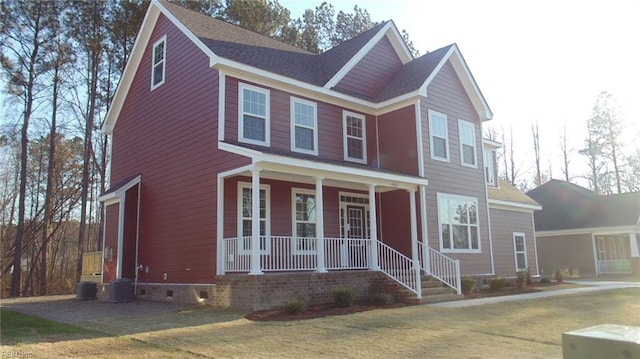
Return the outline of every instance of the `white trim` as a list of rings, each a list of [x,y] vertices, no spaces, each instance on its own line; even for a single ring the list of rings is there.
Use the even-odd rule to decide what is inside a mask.
[[[217,206],[216,221],[217,241],[216,245],[217,255],[216,275],[221,275],[225,274],[225,260],[226,262],[224,247],[224,196],[224,184],[225,178],[222,172],[217,174]]]
[[[496,169],[495,162],[496,156],[496,152],[493,150],[483,148],[483,168],[485,177],[485,181],[486,185],[489,185],[493,187],[497,187]]]
[[[415,110],[416,126],[417,154],[418,164],[419,176],[425,177],[424,151],[423,136],[422,120],[421,103],[420,99],[414,106]],[[377,158],[380,158],[379,154]]]
[[[270,146],[270,90],[265,88],[250,85],[240,82],[238,86],[238,142],[253,144],[264,146]],[[264,134],[265,138],[264,141],[249,138],[245,138],[244,133],[244,117],[245,113],[244,108],[244,90],[247,90],[259,93],[265,96],[265,113],[264,117],[265,125]],[[254,117],[263,118],[261,115],[251,113],[247,113]]]
[[[640,257],[640,251],[638,247],[637,235],[634,231],[634,233],[629,233],[630,249],[630,257]]]
[[[326,273],[327,271],[326,267],[325,248],[326,247],[324,235],[324,205],[323,182],[323,177],[316,177],[315,185],[316,201],[316,229],[317,239],[316,246],[317,252],[317,267],[316,271],[320,273]]]
[[[167,49],[167,36],[166,34],[153,44],[151,52],[151,91],[159,87],[165,83],[166,77],[166,63],[167,57],[166,59]],[[163,51],[161,63],[162,63],[162,78],[159,82],[154,84],[155,78],[155,69],[157,65],[155,61],[156,51],[156,47],[161,44],[163,44]]]
[[[449,152],[450,142],[448,132],[448,119],[446,114],[429,109],[428,111],[429,121],[429,127],[430,149],[431,159],[444,162],[450,162],[450,150]],[[434,136],[445,140],[445,144],[446,158],[437,156],[434,153]],[[434,116],[437,117],[443,118],[444,120],[445,137],[444,138],[438,135],[437,136],[434,134],[433,127]]]
[[[243,189],[247,189],[252,190],[252,182],[237,181],[237,238],[243,238],[243,224],[242,222],[244,218],[242,215],[242,201]],[[265,236],[268,237],[271,235],[271,214],[270,207],[271,209],[270,192],[270,185],[266,184],[260,184],[259,189],[265,191]],[[238,244],[239,246],[238,253],[245,254],[250,254],[250,250],[244,248],[242,241],[239,240]],[[260,250],[260,254],[264,255],[270,253],[270,244],[268,240],[265,250]],[[253,203],[253,196],[252,198],[252,205]]]
[[[516,273],[517,272],[521,270],[528,270],[528,263],[526,243],[526,237],[524,232],[513,232],[512,236],[514,249],[514,261]],[[524,258],[525,264],[524,268],[519,268],[518,265],[518,260],[517,256],[519,252],[524,254]],[[518,251],[517,248],[516,237],[522,237],[524,251]]]
[[[367,143],[366,139],[367,135],[366,128],[366,116],[364,115],[345,110],[343,110],[343,150],[344,160],[347,161],[365,164],[367,163]],[[362,150],[363,158],[350,157],[348,153],[348,139],[349,137],[347,133],[347,117],[356,118],[361,120],[362,126]],[[357,139],[357,137],[351,136],[352,137]]]
[[[403,65],[410,61],[412,57],[405,43],[404,48],[397,43],[394,44],[393,39],[388,32],[390,31],[396,36],[396,42],[398,41],[398,37],[400,38],[399,42],[404,43],[393,22],[389,21],[368,41],[366,45],[361,48],[323,87],[329,89],[337,85],[361,60],[386,36],[389,40],[396,53],[403,64]],[[397,51],[401,49],[405,50],[404,53]]]
[[[536,231],[536,236],[540,237],[544,237],[564,235],[594,234],[596,235],[611,234],[619,234],[636,232],[640,231],[640,226],[614,226],[610,227],[594,227],[588,228],[566,229],[556,230],[540,231]]]
[[[221,69],[218,73],[218,136],[218,141],[225,141],[226,105],[226,75]]]
[[[516,202],[500,200],[488,198],[488,201],[490,208],[522,212],[530,212],[542,209],[542,206],[538,205],[528,204]]]
[[[481,253],[482,251],[480,217],[480,209],[478,203],[478,199],[474,197],[438,192],[436,195],[437,199],[438,225],[438,234],[440,242],[440,251],[443,253]],[[469,202],[474,202],[476,206],[476,222],[478,249],[463,249],[445,248],[443,245],[441,216],[442,211],[441,204],[442,200],[450,200],[453,199]],[[454,245],[453,232],[453,228],[450,228],[450,233],[451,237],[450,239],[452,248]],[[469,247],[472,247],[472,239],[469,237]],[[468,223],[464,227],[470,228],[472,224]]]
[[[305,153],[305,154],[318,155],[319,148],[318,137],[318,116],[317,103],[292,96],[290,98],[290,138],[291,144],[290,148],[292,152]],[[313,108],[313,126],[311,129],[309,126],[301,124],[296,124],[295,116],[296,116],[295,106],[296,102],[302,105],[308,106]],[[313,130],[313,149],[311,150],[296,147],[296,126]]]
[[[462,166],[467,167],[474,168],[478,168],[477,148],[476,133],[475,127],[473,123],[462,119],[458,119],[458,135],[460,155],[460,162]],[[462,132],[464,127],[471,129],[473,142],[472,144],[473,150],[473,164],[465,162],[463,147],[465,144],[463,141]],[[467,145],[471,144],[466,144]]]
[[[592,243],[593,255],[594,264],[596,275],[597,276],[601,275],[600,274],[598,262],[599,259],[598,254],[597,246],[595,236],[596,235],[592,233],[591,235],[592,239]]]
[[[491,208],[486,180],[484,182],[484,192],[486,204],[487,223],[487,227],[489,239],[489,249],[491,264],[491,271],[495,276],[495,259],[493,247],[493,238],[492,231],[493,229],[491,219]],[[484,179],[484,174],[483,177]]]
[[[369,225],[368,229],[370,234],[369,237],[372,241],[371,252],[371,270],[380,270],[379,262],[378,249],[378,243],[377,222],[378,224],[377,215],[377,207],[375,191],[375,185],[371,184],[369,186]]]
[[[300,237],[305,238],[312,238],[306,236],[298,236],[297,229],[297,223],[311,223],[315,224],[316,228],[315,234],[313,238],[318,238],[318,219],[317,196],[316,191],[311,189],[292,187],[291,190],[291,198],[292,220],[292,253],[295,255],[305,254],[303,255],[314,254],[317,252],[317,248],[304,250],[298,249],[297,243]],[[316,204],[315,215],[313,222],[309,221],[297,221],[297,205],[296,198],[298,194],[305,195],[312,195]]]
[[[419,93],[426,96],[427,88],[435,78],[447,61],[450,61],[460,81],[468,95],[476,111],[480,117],[480,120],[483,121],[492,119],[493,114],[489,108],[472,75],[457,46],[454,44],[443,57],[438,65],[434,69],[425,81],[420,88]]]
[[[535,230],[535,221],[533,212],[531,212],[531,218],[532,230],[534,245],[534,252],[536,264],[536,275],[540,275],[539,261],[538,257],[537,242],[537,236]]]
[[[311,177],[322,177],[326,179],[332,179],[358,183],[365,185],[371,184],[402,189],[409,189],[419,185],[427,186],[429,181],[425,178],[421,178],[413,176],[408,176],[369,169],[357,168],[288,157],[279,155],[267,154],[235,145],[219,142],[218,147],[222,150],[246,156],[252,158],[253,163],[260,163],[263,168],[275,170],[286,173],[297,173]],[[236,173],[243,171],[231,170],[230,172]]]
[[[137,184],[141,183],[141,175],[137,175],[137,176],[118,188],[117,190],[110,192],[99,197],[98,200],[100,202],[104,202],[106,206],[112,204],[117,203],[124,199],[124,195],[126,191],[127,191]]]

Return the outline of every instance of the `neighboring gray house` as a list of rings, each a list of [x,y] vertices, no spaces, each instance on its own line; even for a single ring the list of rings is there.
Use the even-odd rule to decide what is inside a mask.
[[[578,270],[581,275],[587,274],[598,275],[608,274],[631,273],[633,258],[639,258],[638,243],[640,236],[640,192],[608,195],[600,195],[577,185],[558,180],[552,180],[526,193],[543,206],[543,210],[535,212],[536,235],[538,239],[538,253],[540,266],[544,273],[552,274],[556,269]]]

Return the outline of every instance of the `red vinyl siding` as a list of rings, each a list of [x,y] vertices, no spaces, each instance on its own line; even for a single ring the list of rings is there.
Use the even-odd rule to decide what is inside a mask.
[[[380,167],[386,169],[405,173],[413,175],[418,175],[417,143],[415,113],[415,106],[411,106],[379,116],[377,120],[378,137],[380,158]]]
[[[369,52],[365,57],[360,60],[356,66],[337,84],[336,89],[348,92],[352,92],[373,98],[386,86],[391,79],[402,66],[401,62],[387,37],[383,37]]]
[[[110,249],[112,256],[112,260],[104,259],[103,283],[108,283],[117,277],[117,256],[118,234],[119,207],[119,203],[115,203],[107,206],[106,207],[105,233],[104,250]]]
[[[125,197],[124,225],[123,246],[122,271],[122,277],[134,280],[135,278],[136,253],[138,209],[138,184],[127,191]]]
[[[491,251],[483,164],[481,130],[479,117],[454,70],[450,62],[447,62],[427,88],[428,96],[421,101],[421,109],[423,152],[425,167],[425,176],[429,181],[427,196],[428,237],[430,246],[440,250],[440,238],[438,222],[437,193],[441,193],[465,196],[476,198],[478,202],[478,207],[481,253],[445,253],[451,258],[460,259],[462,275],[487,274],[492,274]],[[430,149],[429,123],[428,109],[447,114],[450,162],[431,160]],[[461,166],[458,128],[458,119],[462,119],[475,124],[477,169]]]
[[[161,14],[148,44],[153,43],[166,34],[166,79],[164,84],[150,92],[151,58],[151,44],[147,47],[113,133],[111,184],[134,174],[141,174],[141,204],[139,262],[146,270],[141,275],[141,281],[163,283],[212,283],[215,277],[216,259],[216,187],[217,173],[250,162],[244,158],[217,150],[217,127],[218,79],[217,72],[209,67],[209,60],[199,49]]]
[[[409,192],[402,190],[387,192],[380,194],[380,199],[378,204],[380,216],[377,220],[380,222],[382,231],[379,235],[379,239],[408,257],[412,258],[411,247],[411,224],[409,198]]]

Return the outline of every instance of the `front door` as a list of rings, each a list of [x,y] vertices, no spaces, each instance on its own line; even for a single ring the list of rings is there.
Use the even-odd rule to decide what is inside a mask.
[[[363,240],[369,237],[368,233],[367,218],[368,206],[363,204],[346,204],[343,208],[341,222],[343,223],[342,240],[340,251],[341,263],[341,268],[362,268],[367,266],[367,243]]]

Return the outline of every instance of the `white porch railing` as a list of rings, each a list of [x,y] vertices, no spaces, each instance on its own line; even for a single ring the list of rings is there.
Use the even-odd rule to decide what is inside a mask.
[[[598,270],[599,274],[620,274],[631,273],[631,265],[629,259],[619,259],[615,260],[598,260]]]
[[[379,264],[381,271],[388,275],[399,283],[416,294],[420,299],[422,295],[421,290],[421,284],[419,276],[419,267],[413,265],[413,260],[385,244],[379,241],[378,242]]]
[[[428,274],[439,280],[448,286],[456,290],[457,294],[461,295],[461,280],[459,260],[455,260],[437,251],[430,247],[427,247],[427,257],[424,256],[424,248],[422,243],[418,241],[420,257],[423,258],[422,263],[422,268]]]
[[[317,239],[285,236],[261,236],[260,265],[262,271],[308,271],[317,269]],[[371,239],[325,238],[325,265],[327,270],[371,269],[372,263]],[[413,260],[378,240],[378,264],[381,271],[417,295],[421,297],[419,266],[414,266]],[[224,238],[224,264],[225,272],[248,272],[250,268],[250,257],[251,237]],[[429,248],[430,270],[425,271],[461,293],[459,263]],[[420,244],[419,251],[424,250]]]

